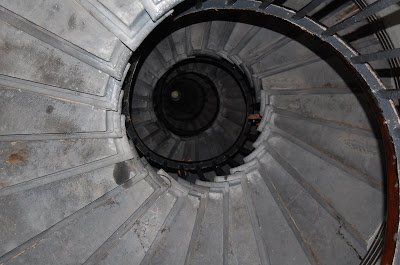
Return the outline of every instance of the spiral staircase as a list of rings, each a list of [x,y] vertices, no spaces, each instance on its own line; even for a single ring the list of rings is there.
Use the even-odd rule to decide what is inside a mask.
[[[398,167],[400,124],[398,109],[400,94],[400,7],[397,0],[351,1],[334,0],[286,1],[211,0],[207,1],[117,0],[50,0],[44,1],[0,0],[0,264],[263,264],[267,265],[316,264],[400,264],[398,231],[399,215]]]

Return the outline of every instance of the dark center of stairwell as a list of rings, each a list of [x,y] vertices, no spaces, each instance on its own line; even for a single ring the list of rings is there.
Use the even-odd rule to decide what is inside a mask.
[[[214,175],[224,175],[229,174],[229,168],[243,164],[243,157],[248,154],[258,133],[254,123],[246,118],[254,112],[257,107],[254,103],[255,94],[247,79],[246,75],[236,66],[220,58],[211,58],[200,54],[178,62],[171,67],[157,80],[151,93],[151,109],[146,109],[154,114],[154,119],[143,122],[135,122],[135,118],[142,117],[146,112],[135,110],[134,102],[137,98],[135,90],[140,85],[133,80],[131,88],[132,95],[130,108],[133,128],[128,128],[128,133],[139,151],[154,167],[163,169],[184,178],[193,175],[195,179],[212,180]],[[172,149],[167,151],[168,142],[174,142]],[[159,128],[149,133],[151,127]],[[141,71],[139,66],[136,71]]]
[[[218,93],[212,81],[204,75],[196,73],[181,73],[170,80],[169,76],[164,76],[158,83],[153,93],[153,101],[155,113],[162,124],[171,132],[177,135],[184,136],[194,136],[208,129],[213,123],[218,114],[220,102]]]

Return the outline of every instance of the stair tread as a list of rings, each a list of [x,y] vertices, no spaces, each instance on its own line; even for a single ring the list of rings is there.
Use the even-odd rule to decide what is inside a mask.
[[[69,140],[60,140],[20,142],[0,142],[0,166],[3,170],[0,173],[0,181],[3,187],[13,185],[64,170],[119,154],[113,139],[71,139]]]
[[[158,49],[160,51],[160,55],[162,56],[164,61],[167,63],[172,63],[174,62],[174,58],[172,50],[174,48],[170,46],[170,41],[169,43],[168,38],[165,38],[157,44],[156,49]],[[153,51],[154,53],[154,50]]]
[[[50,264],[55,262],[59,264],[83,263],[110,235],[144,202],[146,198],[152,194],[154,190],[144,179],[133,186],[125,190],[108,200],[91,211],[58,230],[36,243],[34,248],[28,248],[18,256],[8,262],[10,264],[20,264],[24,263],[35,264]],[[57,261],[53,261],[56,256]]]
[[[311,95],[308,94],[304,95],[278,95],[270,97],[270,105],[300,113],[307,116],[316,117],[341,123],[345,123],[353,126],[371,130],[373,124],[371,124],[371,111],[365,113],[365,106],[369,103],[365,95],[361,94],[344,94],[322,95]],[[346,112],[346,116],[342,114]]]
[[[173,149],[173,148],[176,143],[176,139],[172,137],[167,137],[165,141],[154,149],[154,150],[162,156],[166,157],[170,157],[171,154],[170,154]]]
[[[165,32],[147,39],[144,49],[139,49],[139,57],[129,58],[153,29],[173,12],[180,0],[40,0],[34,3],[22,0],[0,0],[0,170],[0,264],[181,264],[346,265],[364,263],[372,260],[362,261],[371,245],[378,254],[385,215],[385,174],[383,146],[369,101],[354,80],[357,74],[369,81],[379,105],[386,100],[377,91],[383,87],[374,74],[374,68],[388,89],[395,86],[394,60],[347,67],[343,62],[356,55],[389,48],[392,32],[380,32],[367,39],[374,18],[347,29],[341,36],[320,37],[324,28],[354,14],[363,3],[325,2],[297,22],[290,16],[312,0],[280,1],[268,6],[264,23],[255,16],[245,23],[245,16],[229,17],[239,9],[242,15],[258,12],[271,1],[256,2],[230,1],[220,9],[210,2],[189,3],[175,9],[178,17],[169,17],[167,23],[173,24],[167,31],[176,30],[160,42],[151,53],[146,52]],[[195,137],[171,135],[157,120],[152,104],[153,89],[162,75],[176,63],[187,59],[196,60],[203,56],[228,62],[247,76],[252,92],[248,95],[257,102],[251,109],[261,107],[262,120],[257,129],[262,133],[252,148],[252,140],[247,139],[235,155],[218,165],[210,157],[220,155],[236,141],[248,119],[243,95],[235,76],[226,74],[224,69],[204,62],[184,64],[173,70],[166,84],[183,72],[192,72],[204,75],[214,82],[220,98],[209,100],[213,108],[219,99],[219,112],[212,126]],[[202,160],[213,167],[190,172],[186,182],[176,174],[161,174],[144,157],[140,158],[125,132],[125,117],[121,112],[125,67],[138,58],[140,70],[134,77],[133,100],[128,121],[133,123],[144,144],[158,154],[172,160]],[[214,113],[207,110],[185,125],[188,130],[202,126]],[[206,5],[211,17],[199,15],[194,22],[188,18]],[[339,54],[323,49],[319,37]],[[382,106],[385,115],[393,110],[385,102]],[[390,130],[398,120],[387,119]],[[276,28],[285,23],[294,24],[286,29]],[[271,25],[274,20],[284,20],[282,24]],[[162,166],[167,170],[166,160]]]
[[[0,198],[0,204],[3,209],[1,213],[2,219],[6,220],[2,225],[2,241],[7,243],[1,245],[0,257],[4,254],[45,230],[98,198],[117,186],[114,179],[109,177],[113,175],[114,166],[109,166],[104,168],[81,174],[71,178],[56,182],[20,193],[14,194]]]
[[[263,167],[268,168],[268,174],[266,170],[261,170],[262,174],[267,174],[267,180],[273,184],[271,188],[275,189],[278,195],[278,199],[283,202],[283,207],[280,208],[287,211],[290,217],[296,225],[296,227],[313,252],[318,264],[354,264],[358,263],[363,255],[365,255],[366,250],[356,242],[342,226],[338,220],[334,218],[302,187],[268,154],[265,154],[260,161]]]
[[[137,17],[141,15],[145,11],[143,6],[140,1],[115,0],[100,0],[99,2],[109,9],[111,11],[124,23],[128,26],[132,25]]]
[[[189,264],[223,264],[223,198],[224,194],[215,192],[210,192],[206,209],[201,226],[198,237],[195,250]]]
[[[229,195],[229,223],[230,231],[229,229],[230,247],[228,255],[229,259],[229,264],[262,264],[257,249],[257,245],[254,234],[253,228],[251,225],[250,219],[243,192],[241,185],[230,186]]]
[[[321,59],[317,61],[311,61],[306,65],[302,65],[301,61],[296,65],[289,65],[278,69],[274,71],[273,69],[268,73],[264,73],[264,76],[261,76],[262,86],[265,89],[282,89],[294,87],[304,88],[327,87],[343,87],[350,86],[343,80],[354,80],[349,76],[350,72],[343,67],[333,69],[328,63]],[[337,60],[333,60],[334,63],[338,63]],[[339,71],[340,75],[336,72]],[[312,74],[317,73],[319,74]]]
[[[258,74],[263,75],[263,73],[267,73],[276,69],[287,67],[291,65],[303,64],[308,61],[312,61],[320,59],[316,54],[304,46],[300,43],[296,41],[292,41],[280,46],[272,53],[266,53],[266,55],[259,58],[255,63],[250,66],[253,72]]]
[[[382,162],[379,157],[381,152],[379,140],[375,138],[351,133],[322,125],[301,120],[280,116],[272,116],[273,122],[276,126],[306,142],[316,148],[321,150],[345,164],[349,165],[363,174],[365,174],[379,183],[383,183],[384,176]],[[318,131],[318,135],[313,134],[313,132]],[[360,160],[365,162],[360,164]],[[325,140],[329,138],[329,142]]]
[[[160,53],[152,51],[147,57],[146,60],[146,65],[148,66],[148,70],[150,70],[152,74],[156,76],[159,79],[167,70],[163,64],[163,58],[158,54]]]
[[[0,1],[2,6],[44,28],[70,42],[107,61],[111,59],[114,51],[118,48],[119,40],[101,24],[81,7],[77,2],[69,0],[61,3],[55,0],[43,1],[34,3],[22,1]]]
[[[142,260],[148,250],[151,246],[164,221],[177,199],[178,198],[169,192],[167,192],[160,196],[157,200],[141,218],[136,221],[128,232],[121,236],[111,249],[104,253],[103,257],[98,264],[128,264],[133,261],[136,261],[139,265],[138,261]],[[120,254],[124,252],[124,256]]]
[[[201,50],[203,46],[203,42],[205,38],[205,34],[207,34],[206,29],[206,27],[207,23],[205,22],[201,23],[199,23],[191,25],[190,28],[190,30],[191,36],[189,45],[190,44],[193,50]]]
[[[57,134],[91,132],[103,132],[107,130],[107,126],[106,121],[107,111],[93,108],[90,106],[56,99],[39,94],[11,89],[1,89],[0,92],[2,97],[2,101],[0,115],[2,121],[1,130],[1,135],[26,134],[37,134],[52,133]],[[18,117],[18,122],[15,121],[16,114]],[[26,115],[18,115],[20,113],[24,113]],[[29,108],[29,112],[25,111]]]
[[[243,36],[243,32],[249,32],[253,26],[247,24],[241,23],[235,23],[235,25],[226,44],[224,48],[224,50],[228,52],[235,48],[240,42],[242,40]]]
[[[185,31],[185,30],[186,29],[182,28],[177,30],[171,34],[173,42],[174,42],[174,46],[177,52],[178,56],[180,55],[184,55],[186,51]]]
[[[263,247],[265,248],[271,265],[288,264],[315,264],[314,260],[309,260],[310,256],[311,256],[307,249],[302,249],[306,246],[296,237],[292,230],[294,228],[290,226],[285,218],[271,193],[265,183],[259,172],[253,171],[248,174],[244,181],[246,181],[248,186],[251,203],[255,210],[256,218],[256,223],[259,227],[254,227],[254,233],[260,233],[263,240]],[[290,248],[290,252],[286,251]]]
[[[349,222],[351,226],[357,229],[367,243],[370,238],[374,236],[381,223],[384,216],[384,197],[383,193],[334,167],[326,162],[284,139],[279,137],[274,137],[269,140],[270,145],[290,163],[306,182],[310,184],[323,199],[329,200],[329,204]],[[303,158],[301,162],[299,158]]]
[[[147,147],[152,150],[153,150],[160,145],[167,136],[165,132],[161,129],[159,129],[156,131],[148,138],[147,139],[143,138],[143,140]]]
[[[189,196],[185,201],[173,224],[171,226],[165,233],[164,239],[158,248],[156,253],[152,256],[150,264],[155,264],[159,265],[163,264],[167,265],[174,264],[184,264],[187,251],[189,244],[190,239],[199,205],[199,198],[196,196]]]
[[[0,22],[0,38],[7,43],[7,49],[1,49],[0,53],[3,63],[0,68],[0,74],[45,84],[57,87],[86,93],[96,95],[105,95],[105,89],[110,76],[94,68],[48,45],[4,22]],[[14,58],[22,58],[18,61]]]
[[[224,41],[226,41],[223,37],[228,37],[229,32],[234,28],[235,23],[231,22],[221,21],[212,21],[211,29],[210,30],[207,48],[214,51],[218,51],[223,49],[225,44]]]

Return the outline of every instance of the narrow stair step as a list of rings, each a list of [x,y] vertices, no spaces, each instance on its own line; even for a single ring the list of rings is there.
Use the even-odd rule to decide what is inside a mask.
[[[379,228],[385,215],[384,210],[384,196],[383,192],[376,189],[336,168],[319,158],[290,142],[280,137],[273,137],[268,141],[272,149],[268,148],[271,154],[276,153],[275,158],[277,161],[282,160],[281,164],[304,187],[308,189],[321,204],[328,204],[331,208],[331,214],[341,219],[346,226],[347,231],[352,232],[354,237],[359,239],[359,243],[368,246]]]
[[[339,220],[331,216],[323,206],[317,201],[283,168],[267,153],[260,160],[260,172],[268,186],[271,193],[275,193],[274,198],[277,203],[281,203],[280,209],[287,217],[286,222],[294,222],[295,226],[308,248],[312,252],[317,264],[342,264],[347,265],[354,264],[358,264],[366,253],[366,249],[357,242],[342,226]]]
[[[235,184],[235,181],[230,182],[229,197],[229,238],[230,240],[228,257],[229,259],[229,264],[250,264],[248,265],[257,264],[269,264],[264,260],[265,256],[260,256],[255,235],[258,231],[253,230],[252,223],[250,219],[250,216],[244,193],[245,192],[241,185],[240,178]]]
[[[246,192],[247,205],[253,213],[252,223],[255,234],[259,237],[258,242],[258,248],[263,250],[267,259],[263,264],[277,265],[282,264],[292,265],[299,264],[317,264],[309,250],[307,244],[302,240],[301,235],[295,228],[295,225],[287,220],[281,210],[282,205],[277,203],[265,183],[261,174],[256,169],[247,174],[243,181],[244,192]]]
[[[129,184],[119,193],[103,202],[84,214],[53,231],[48,235],[45,234],[43,238],[38,238],[37,242],[33,242],[26,247],[9,258],[8,264],[69,264],[74,263],[81,264],[105,242],[133,213],[139,209],[146,199],[151,200],[158,198],[162,189],[157,189],[145,180],[142,180],[137,183],[129,187]]]
[[[172,220],[181,206],[183,201],[177,197],[172,188],[172,190],[164,193],[149,207],[148,211],[141,216],[132,224],[130,229],[123,234],[120,234],[115,243],[113,244],[111,249],[103,249],[107,251],[96,257],[102,258],[97,262],[100,264],[141,264],[142,260],[151,247],[158,233],[165,233],[164,229],[168,229],[168,227],[162,228],[164,222],[172,213]],[[91,264],[94,259],[86,262],[87,264]],[[120,254],[124,252],[124,256]]]
[[[148,263],[149,264],[165,265],[176,264],[184,264],[186,255],[197,214],[199,210],[200,198],[198,195],[191,195],[189,194],[173,223],[169,228],[162,232],[163,234],[163,238]]]
[[[202,222],[199,231],[195,246],[196,246],[187,264],[195,265],[206,264],[226,264],[226,258],[224,258],[227,253],[224,249],[224,232],[225,223],[224,223],[224,207],[228,199],[228,194],[222,190],[210,190],[209,197]],[[226,208],[225,211],[229,211]]]

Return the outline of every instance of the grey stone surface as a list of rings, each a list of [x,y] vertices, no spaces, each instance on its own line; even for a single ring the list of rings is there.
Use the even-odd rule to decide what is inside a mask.
[[[281,34],[267,29],[261,28],[259,32],[257,32],[238,54],[243,61],[247,62],[252,61],[256,58],[258,58],[263,55],[267,52],[273,51],[272,47],[283,38]]]
[[[98,1],[110,10],[122,21],[128,26],[131,26],[136,18],[143,12],[145,12],[143,6],[140,2],[141,1],[134,1],[118,0],[114,1],[108,0],[100,0]]]
[[[314,117],[346,124],[368,130],[372,130],[371,121],[370,119],[372,114],[369,110],[368,112],[361,111],[368,107],[368,101],[363,94],[355,94],[350,93],[346,94],[320,95],[307,94],[303,95],[288,95],[270,96],[270,104],[274,106],[296,112],[308,117]],[[344,111],[347,115],[342,115]]]
[[[111,176],[113,175],[114,166],[109,166],[57,182],[26,191],[0,198],[0,220],[2,220],[2,224],[0,228],[1,240],[1,250],[0,255],[4,254],[45,230],[98,198],[117,186],[117,184]]]
[[[225,45],[224,50],[228,52],[235,48],[240,42],[242,40],[243,36],[243,32],[248,32],[253,27],[243,23],[235,23],[235,27],[233,29],[231,34],[230,35],[228,40]]]
[[[234,27],[235,23],[223,21],[214,21],[210,22],[212,23],[209,34],[207,46],[208,49],[216,51],[222,50],[224,47],[224,36],[229,36],[230,32],[229,33],[229,29]]]
[[[118,111],[120,97],[124,94],[120,91],[122,83],[112,78],[109,78],[102,95],[101,93],[97,95],[80,92],[62,88],[38,83],[30,81],[20,79],[8,76],[0,75],[0,86],[6,88],[8,87],[16,89],[21,90],[42,94],[49,96],[74,102],[91,105],[96,108]]]
[[[153,188],[143,180],[133,186],[126,189],[117,196],[113,197],[89,213],[76,220],[45,238],[10,261],[9,264],[72,264],[81,264],[98,248],[104,243],[107,239],[144,201],[153,192]],[[78,233],[74,232],[81,231]]]
[[[279,207],[264,182],[259,172],[253,171],[248,174],[244,181],[248,182],[250,196],[252,204],[255,210],[257,223],[258,227],[254,227],[256,233],[260,233],[263,240],[264,248],[266,249],[269,261],[271,265],[286,264],[315,264],[313,260],[309,260],[311,253],[307,253],[305,249],[301,247],[305,244],[300,242],[285,219]]]
[[[0,5],[27,19],[45,29],[46,29],[70,42],[107,61],[111,59],[113,53],[120,41],[94,18],[89,15],[76,1],[70,0],[60,1],[56,0],[46,1],[32,2],[20,0],[16,1],[10,1],[2,0]]]
[[[135,85],[134,94],[140,96],[141,96],[144,98],[148,98],[149,100],[151,99],[152,91],[153,89],[152,84],[147,83],[143,81],[143,78],[146,78],[145,74],[141,74],[145,76],[143,76],[139,77],[142,79],[138,79],[136,84]],[[133,107],[135,107],[134,105]]]
[[[99,263],[102,264],[139,264],[152,244],[165,219],[176,201],[176,196],[168,192],[166,192],[154,203],[144,215],[135,222],[130,230],[120,238],[113,248],[107,251],[102,259]]]
[[[255,232],[251,224],[249,215],[243,192],[241,185],[230,186],[229,195],[229,250],[228,254],[229,264],[251,264],[253,265],[261,263],[254,234]]]
[[[365,174],[377,181],[383,183],[383,169],[379,144],[380,144],[379,140],[375,138],[356,134],[352,134],[345,131],[315,123],[279,115],[274,114],[272,119],[274,124],[278,127],[294,135],[300,139],[334,157],[364,174]]]
[[[26,33],[2,21],[0,23],[0,55],[2,58],[0,65],[0,74],[40,83],[96,95],[104,95],[109,76],[90,66],[40,41]]]
[[[145,62],[151,72],[152,73],[156,76],[160,78],[166,71],[166,70],[162,62],[163,60],[163,58],[161,54],[157,52],[151,52],[146,59],[146,62]],[[148,80],[147,77],[146,80]]]
[[[306,65],[301,65],[301,63],[294,65],[292,69],[288,68],[282,68],[275,72],[271,71],[266,77],[262,77],[262,85],[264,89],[277,89],[300,88],[330,87],[340,87],[347,86],[343,80],[327,63],[322,60],[317,61]],[[317,74],[310,74],[312,73],[319,73]]]
[[[143,82],[149,85],[150,88],[148,89],[152,90],[157,80],[157,75],[148,64],[144,64],[141,69],[140,74],[139,72],[138,79],[139,79]]]
[[[265,170],[261,172],[267,180],[272,182],[274,188],[279,195],[278,199],[282,200],[284,206],[283,209],[287,211],[305,241],[310,247],[318,263],[323,264],[358,264],[366,250],[355,241],[343,228],[337,219],[332,217],[317,201],[313,199],[309,193],[305,190],[269,155],[265,155],[260,162],[264,166],[268,167],[268,174]]]
[[[206,28],[207,23],[198,23],[191,26],[190,31],[191,36],[190,37],[190,42],[187,44],[190,45],[191,49],[196,50],[201,50],[203,46],[203,42],[206,40],[205,37],[207,35]]]
[[[300,45],[293,41],[292,40],[289,44],[281,46],[282,51],[275,51],[271,53],[266,56],[259,59],[255,64],[251,66],[253,73],[262,78],[288,71],[289,70],[299,68],[309,64],[313,64],[319,62],[321,59],[312,52],[303,48],[304,49],[299,49],[295,44]],[[283,54],[283,56],[277,54]]]
[[[380,190],[384,177],[378,140],[360,132],[369,130],[371,124],[356,98],[350,94],[343,71],[309,53],[305,48],[271,31],[239,23],[218,21],[196,24],[178,31],[159,45],[158,55],[151,57],[152,65],[147,64],[139,77],[141,84],[135,90],[144,100],[135,102],[137,107],[147,109],[132,119],[143,123],[144,132],[154,116],[148,103],[156,80],[174,60],[187,58],[192,51],[218,54],[236,62],[252,65],[256,84],[262,83],[264,100],[262,108],[275,113],[272,120],[264,118],[260,127],[264,132],[256,151],[246,159],[247,164],[234,168],[232,172],[251,171],[246,179],[251,194],[244,194],[241,186],[231,185],[229,195],[214,191],[199,205],[198,197],[188,196],[171,226],[163,226],[177,201],[171,189],[164,193],[165,183],[147,166],[152,175],[145,180],[123,183],[128,179],[123,161],[133,156],[127,138],[103,139],[98,137],[122,137],[124,120],[116,110],[120,88],[109,75],[62,51],[1,20],[0,25],[0,85],[0,135],[5,142],[0,142],[0,256],[0,263],[15,264],[89,264],[97,257],[107,264],[139,264],[152,253],[152,264],[267,264],[271,265],[314,264],[313,253],[320,264],[359,264],[382,219],[383,198]],[[130,52],[121,42],[133,50],[179,1],[72,0],[64,1],[4,1],[0,4],[55,35],[87,57],[112,64],[125,62],[120,57],[125,52],[126,59]],[[184,156],[196,156],[196,142],[175,146],[174,140],[162,147],[180,160]],[[213,128],[217,133],[213,141],[200,140],[200,144],[211,146],[217,141],[223,142],[232,131],[233,123]],[[381,49],[374,37],[353,42],[352,46],[364,53]],[[272,135],[265,132],[279,127],[293,138],[270,138],[269,143],[274,149],[269,151],[262,143]],[[366,242],[360,245],[344,225],[353,224]],[[307,1],[289,1],[282,4],[295,9],[302,7]],[[351,7],[324,21],[333,25]],[[371,63],[373,68],[384,70],[389,67],[386,63]],[[332,215],[332,210],[326,207],[329,202],[346,222]],[[360,179],[364,174],[378,185],[368,185]],[[143,169],[143,164],[137,160],[133,165],[137,174]],[[253,65],[263,52],[270,52],[260,63]],[[392,78],[383,77],[386,86],[393,87]],[[218,73],[208,73],[219,77],[224,86],[230,86]],[[279,112],[267,104],[296,113]],[[3,81],[9,77],[13,79],[6,86]],[[391,129],[398,120],[388,121]],[[268,258],[259,251],[263,245]],[[236,104],[227,104],[228,108],[239,108]],[[366,66],[358,64],[357,69],[365,70]],[[244,195],[251,199],[246,206]],[[15,133],[24,137],[14,140]],[[337,41],[337,37],[331,37],[328,42]],[[259,166],[261,174],[252,171]],[[153,135],[156,144],[160,135]],[[297,145],[301,140],[308,147]],[[346,122],[344,127],[333,125]],[[255,226],[254,215],[260,224]],[[362,127],[352,131],[348,127]],[[226,177],[233,182],[238,178]],[[358,171],[351,175],[352,167]],[[224,93],[236,93],[220,89]],[[311,29],[316,25],[308,22]],[[112,249],[107,255],[105,249]]]
[[[12,89],[0,89],[1,102],[0,107],[0,118],[2,121],[0,128],[1,135],[24,134],[65,133],[97,132],[106,131],[107,127],[106,122],[106,111],[92,108],[91,106],[60,100],[33,93],[28,93]],[[35,115],[18,115],[21,113],[25,113],[28,108],[30,113],[35,113]]]
[[[348,174],[339,170],[328,164],[326,162],[302,149],[290,142],[282,138],[275,137],[268,140],[272,147],[287,160],[301,176],[304,180],[304,182],[311,186],[321,197],[321,199],[326,200],[341,215],[348,221],[367,243],[379,227],[384,216],[384,194],[380,191],[369,186]],[[297,157],[302,157],[307,163],[301,162]]]
[[[171,154],[171,156],[174,151],[175,146],[176,148],[177,140],[171,137],[169,138],[167,138],[156,147],[155,151],[156,151],[163,155],[168,156]]]
[[[17,183],[12,183],[10,177],[6,177],[5,182],[12,185],[4,185],[0,190],[0,197],[7,196],[11,194],[18,193],[35,188],[54,182],[58,181],[84,173],[92,171],[96,169],[116,164],[117,163],[122,164],[120,163],[133,158],[135,155],[133,151],[129,148],[129,144],[126,137],[120,138],[122,139],[117,138],[113,140],[114,143],[117,150],[116,154],[80,165],[48,174],[43,176],[29,179],[25,181],[17,178]],[[21,152],[12,154],[11,160],[20,160],[25,158],[22,150]],[[140,172],[142,170],[134,170],[135,173],[139,171]],[[116,180],[119,185],[121,180]]]
[[[0,177],[1,187],[17,184],[60,171],[68,169],[88,163],[114,155],[118,152],[113,139],[69,139],[65,140],[39,141],[32,141],[28,142],[24,141],[14,142],[0,142]]]
[[[149,1],[141,0],[140,2],[142,3],[145,8],[147,12],[151,17],[153,21],[161,20],[159,19],[165,14],[172,9],[178,4],[182,2],[184,0],[175,0],[165,1],[159,0]]]
[[[185,201],[174,222],[170,228],[166,231],[162,242],[158,248],[156,252],[151,259],[149,264],[165,265],[174,264],[184,264],[187,251],[192,234],[192,232],[200,201],[198,197],[194,196],[189,196]]]
[[[137,49],[143,41],[155,27],[172,13],[172,10],[164,10],[159,14],[158,19],[153,21],[150,13],[144,9],[143,2],[137,1],[127,1],[123,0],[119,1],[109,1],[105,0],[101,1],[93,0],[77,0],[77,2],[119,39],[123,43],[133,51]],[[120,46],[122,51],[127,50],[122,46]],[[145,8],[148,8],[145,1]],[[121,58],[125,55],[121,54]]]
[[[174,43],[174,45],[178,55],[184,55],[186,51],[186,37],[185,30],[184,28],[176,31],[171,34],[172,39]]]
[[[155,49],[157,49],[160,56],[161,54],[164,66],[168,66],[169,67],[173,65],[175,63],[174,58],[173,51],[174,47],[171,47],[170,43],[167,36],[167,38],[165,38],[159,43],[157,45]]]
[[[211,192],[209,195],[208,201],[203,219],[196,244],[194,252],[189,264],[223,264],[223,225],[222,221],[223,215],[223,194],[221,193]]]

